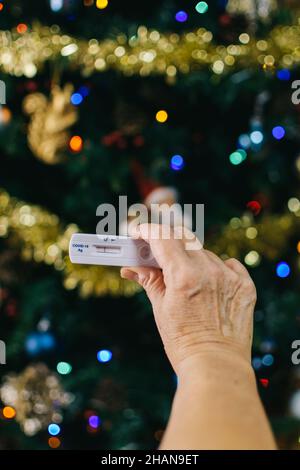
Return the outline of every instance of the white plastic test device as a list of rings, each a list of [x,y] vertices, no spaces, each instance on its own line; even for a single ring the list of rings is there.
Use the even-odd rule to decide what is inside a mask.
[[[143,240],[137,240],[124,236],[117,236],[77,233],[72,235],[69,246],[69,256],[72,263],[98,265],[121,266],[136,266],[159,267],[153,255],[148,243]]]

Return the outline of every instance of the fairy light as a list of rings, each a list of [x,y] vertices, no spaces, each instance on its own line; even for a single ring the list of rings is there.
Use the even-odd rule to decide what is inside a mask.
[[[181,170],[184,166],[184,160],[182,156],[180,155],[175,155],[173,156],[172,156],[170,164],[171,168],[175,171],[177,171]]]
[[[264,137],[262,132],[257,130],[252,132],[251,131],[250,138],[252,143],[258,145],[262,143]]]
[[[82,150],[83,146],[83,141],[81,137],[77,135],[75,135],[70,139],[69,146],[72,151],[76,153],[80,152]]]
[[[297,251],[300,255],[300,240],[297,244]]]
[[[98,361],[102,363],[105,363],[109,362],[112,358],[112,352],[109,350],[104,350],[106,349],[98,351],[97,356]]]
[[[245,149],[249,149],[251,145],[251,140],[248,134],[243,134],[239,136],[238,141],[239,146]]]
[[[167,121],[168,117],[168,113],[164,110],[161,110],[156,113],[156,119],[159,123],[163,123]]]
[[[70,99],[72,104],[76,106],[80,105],[81,104],[83,100],[83,96],[79,93],[74,93],[71,95],[71,99]]]
[[[2,11],[4,7],[3,3],[0,3],[0,13]]]
[[[252,250],[245,256],[244,260],[246,265],[253,267],[255,267],[259,265],[261,258],[258,252],[254,250]]]
[[[300,202],[298,198],[294,197],[293,197],[288,200],[288,208],[291,212],[295,213],[299,211],[300,209]]]

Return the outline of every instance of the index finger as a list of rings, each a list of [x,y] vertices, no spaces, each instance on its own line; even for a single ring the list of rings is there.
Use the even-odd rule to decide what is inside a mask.
[[[171,266],[177,265],[178,269],[180,269],[180,263],[189,260],[182,240],[174,238],[174,231],[170,226],[157,224],[142,224],[137,226],[132,227],[129,234],[134,238],[140,238],[148,242],[154,257],[161,268],[166,271],[170,265]]]

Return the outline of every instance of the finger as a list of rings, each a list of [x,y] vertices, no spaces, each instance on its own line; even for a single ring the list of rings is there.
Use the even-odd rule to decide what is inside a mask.
[[[142,224],[132,228],[130,234],[135,238],[141,238],[149,243],[152,252],[156,260],[163,271],[168,271],[170,267],[178,266],[182,262],[186,262],[188,258],[184,248],[183,241],[174,237],[174,232],[172,228],[166,225],[152,224]]]
[[[249,279],[250,277],[248,271],[243,264],[238,261],[238,260],[234,258],[231,258],[224,261],[224,264],[233,271],[240,276],[240,277]]]
[[[153,301],[155,296],[162,296],[165,290],[165,286],[164,282],[163,275],[160,269],[156,268],[138,267],[126,267],[121,269],[120,273],[122,278],[129,280],[134,281],[140,284],[145,290],[151,302]]]

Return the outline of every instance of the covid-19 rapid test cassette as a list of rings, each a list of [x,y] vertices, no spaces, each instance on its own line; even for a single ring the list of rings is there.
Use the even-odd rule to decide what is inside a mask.
[[[116,236],[78,233],[72,235],[69,246],[69,256],[72,263],[98,265],[121,266],[136,266],[159,267],[153,255],[148,243],[143,240],[137,240],[124,236]]]

